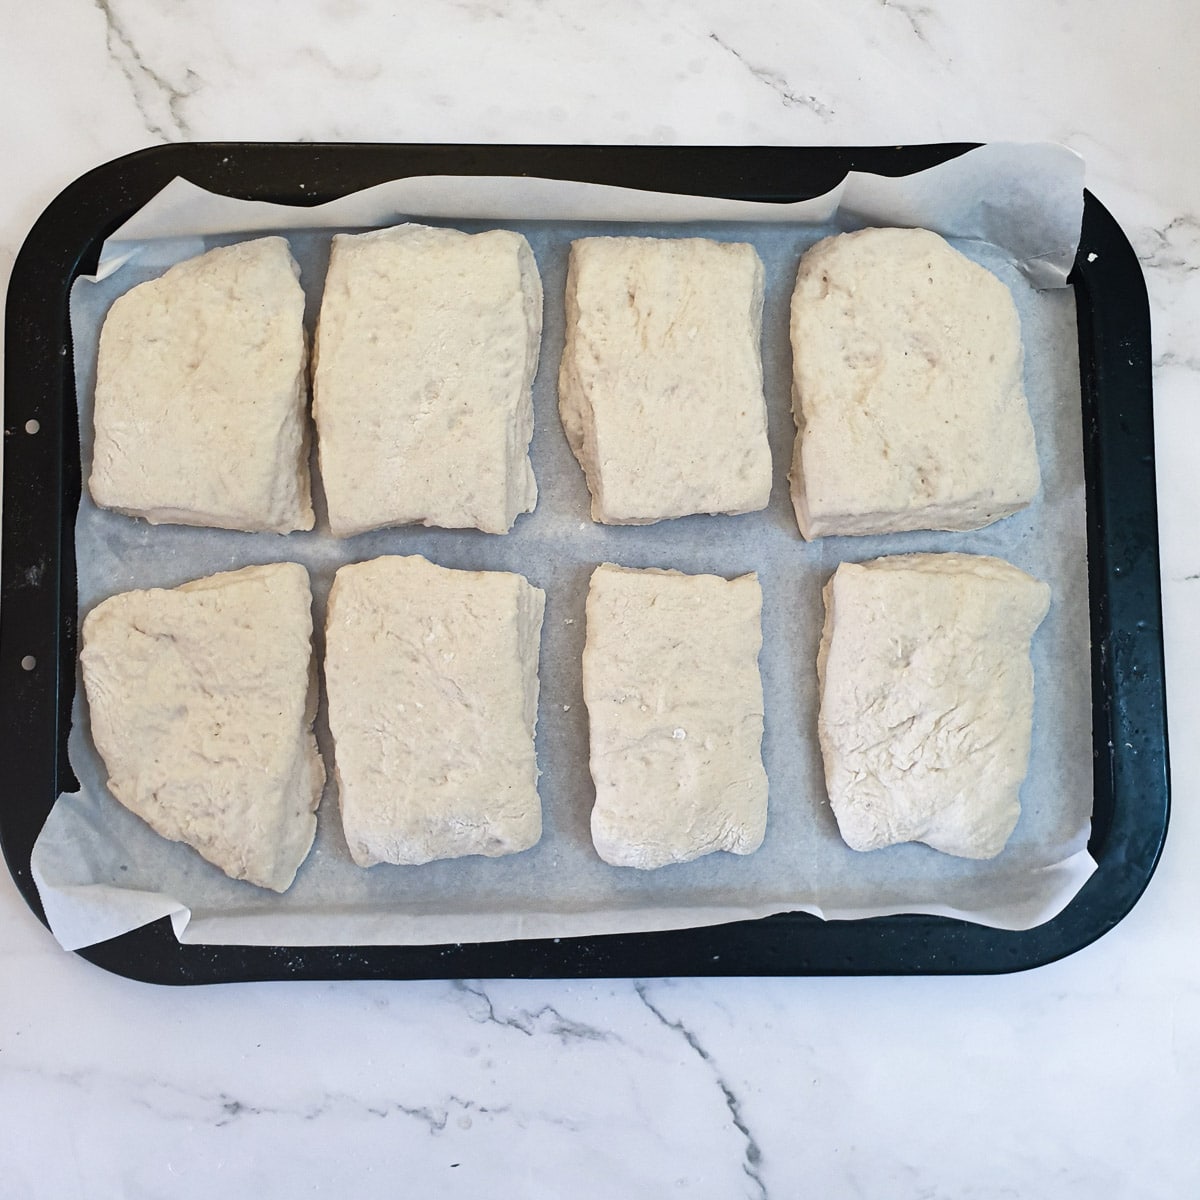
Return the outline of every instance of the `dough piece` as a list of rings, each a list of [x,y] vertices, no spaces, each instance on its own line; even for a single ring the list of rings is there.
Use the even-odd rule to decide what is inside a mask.
[[[340,568],[328,599],[325,672],[343,824],[351,856],[362,867],[379,863],[414,864],[475,854],[495,857],[528,849],[539,841],[542,827],[534,737],[537,713],[539,645],[546,594],[515,573],[450,570],[419,557],[390,556]]]
[[[999,558],[958,554],[915,554],[881,558],[861,564],[842,563],[824,590],[826,613],[817,666],[821,698],[818,729],[829,796],[844,841],[855,850],[868,850],[917,840],[948,854],[979,859],[996,857],[1004,847],[1020,815],[1018,792],[1028,767],[1033,707],[1032,636],[1049,609],[1050,588]]]
[[[702,239],[584,238],[572,244],[566,291],[566,342],[558,380],[560,412],[567,439],[588,480],[593,521],[611,524],[642,524],[698,513],[745,513],[767,507],[772,476],[760,349],[764,274],[753,246]]]
[[[533,430],[532,385],[538,362],[542,316],[542,288],[532,251],[522,235],[497,229],[472,236],[455,230],[408,224],[362,234],[335,236],[320,315],[313,387],[321,471],[333,533],[343,537],[380,527],[417,523],[448,528],[477,528],[496,535],[510,531],[518,514],[534,510],[537,489],[528,452]]]
[[[1039,473],[1033,429],[1023,388],[1023,353],[1018,316],[1010,291],[996,276],[964,257],[934,233],[917,229],[871,229],[818,241],[802,258],[792,302],[793,408],[797,429],[791,477],[792,498],[801,533],[807,539],[836,534],[857,535],[928,529],[967,530],[987,525],[1028,505],[1039,489]]]
[[[94,414],[95,436],[89,488],[95,504],[152,522],[283,533],[313,528],[309,467],[309,427],[306,409],[307,344],[303,327],[304,299],[297,266],[283,237],[269,237],[218,248],[173,266],[160,277],[134,287],[113,302],[100,336]]]
[[[758,661],[761,645],[761,589],[754,574],[732,579],[657,570],[633,570],[605,563],[593,572],[586,605],[587,639],[583,657],[583,686],[590,722],[590,765],[597,792],[590,825],[599,857],[611,864],[645,869],[686,862],[720,849],[747,855],[760,847],[766,825],[767,781],[761,758],[764,704]]]
[[[106,766],[111,794],[165,838],[186,843],[228,875],[279,892],[287,891],[312,845],[325,773],[312,731],[317,704],[316,672],[311,650],[311,596],[306,569],[296,563],[278,563],[214,575],[171,589],[138,590],[116,595],[95,607],[84,620],[81,662],[95,744]]]

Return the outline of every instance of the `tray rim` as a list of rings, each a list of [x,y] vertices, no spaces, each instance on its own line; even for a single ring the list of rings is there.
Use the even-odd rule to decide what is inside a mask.
[[[620,977],[658,975],[988,974],[1032,968],[1076,952],[1110,930],[1132,909],[1154,873],[1168,828],[1170,799],[1155,486],[1148,300],[1139,263],[1119,226],[1090,192],[1085,192],[1084,235],[1071,279],[1078,299],[1092,625],[1093,745],[1096,802],[1091,843],[1099,868],[1062,914],[1030,931],[1002,931],[949,918],[912,914],[828,923],[801,912],[691,930],[434,947],[256,947],[180,945],[166,920],[76,952],[108,971],[149,982],[190,983],[296,978]],[[419,174],[537,174],[701,194],[784,201],[825,190],[852,168],[899,176],[963,154],[977,142],[883,147],[677,147],[215,142],[161,145],[113,159],[80,176],[46,207],[17,255],[9,285],[4,388],[5,467],[0,602],[0,768],[9,785],[0,797],[0,843],[17,887],[33,914],[46,923],[29,869],[29,853],[54,796],[74,783],[65,748],[74,680],[75,623],[73,517],[81,486],[67,305],[71,283],[111,230],[175,174],[230,195],[311,205],[388,178]],[[30,418],[41,422],[38,440],[22,442]],[[33,651],[39,666],[25,672],[20,659]],[[34,795],[35,812],[11,802]]]

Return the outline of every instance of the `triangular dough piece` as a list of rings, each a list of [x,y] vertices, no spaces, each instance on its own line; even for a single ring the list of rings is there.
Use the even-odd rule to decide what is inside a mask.
[[[100,603],[84,620],[81,661],[94,741],[106,767],[111,794],[164,837],[187,844],[230,876],[279,892],[287,890],[311,847],[325,774],[312,731],[317,695],[311,645],[311,594],[306,569],[296,563],[278,563],[215,575],[173,588],[125,592]]]

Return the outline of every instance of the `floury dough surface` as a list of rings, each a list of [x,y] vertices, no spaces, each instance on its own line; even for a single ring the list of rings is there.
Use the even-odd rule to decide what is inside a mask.
[[[546,596],[516,573],[451,571],[417,556],[387,556],[339,569],[328,600],[324,668],[342,822],[350,854],[361,867],[382,863],[413,865],[474,854],[495,857],[530,849],[542,835],[534,738],[538,693],[538,654]]]
[[[583,238],[572,244],[566,289],[566,340],[559,377],[559,407],[567,438],[585,473],[592,496],[591,518],[609,524],[640,524],[700,513],[746,513],[767,507],[772,478],[760,353],[764,268],[753,246],[703,238]]]
[[[178,264],[119,297],[108,314],[101,337],[95,395],[95,449],[88,478],[91,495],[97,504],[152,522],[282,533],[312,528],[307,383],[307,347],[303,325],[305,299],[295,262],[283,237],[267,237],[218,248]]]
[[[889,556],[862,564],[842,563],[824,590],[826,617],[817,661],[821,696],[818,729],[830,799],[843,839],[855,850],[866,851],[916,840],[946,853],[974,859],[993,858],[1002,851],[1021,813],[1018,794],[1025,776],[1031,738],[1035,683],[1029,658],[1030,642],[1051,601],[1049,587],[998,558],[950,553]]]
[[[1005,284],[933,233],[920,229],[872,228],[823,240],[803,255],[792,300],[793,404],[797,432],[790,483],[798,522],[804,537],[893,533],[920,529],[973,530],[1012,514],[1030,503],[1039,488],[1039,473],[1034,431],[1023,387],[1023,355],[1018,311]]]
[[[527,451],[534,427],[530,389],[538,364],[542,318],[542,292],[536,264],[525,238],[504,229],[471,234],[407,223],[398,227],[335,238],[325,280],[314,353],[313,412],[317,428],[320,469],[332,531],[345,537],[375,528],[413,523],[502,534],[537,503],[537,487]]]
[[[311,594],[306,570],[298,564],[280,562],[202,578],[173,589],[138,590],[113,596],[90,611],[83,623],[81,661],[95,742],[104,760],[111,793],[163,837],[187,844],[228,875],[277,892],[287,891],[312,844],[325,775],[312,730],[317,704],[316,672],[311,653]]]
[[[184,940],[293,944],[437,943],[695,926],[800,908],[834,917],[901,911],[947,912],[1016,929],[1046,918],[1071,897],[1092,868],[1085,852],[1091,801],[1091,722],[1087,592],[1077,333],[1071,291],[1035,292],[1002,252],[959,240],[954,246],[995,270],[1014,292],[1026,339],[1026,381],[1037,437],[1044,486],[1030,508],[978,532],[801,541],[785,482],[793,442],[787,312],[801,252],[837,227],[709,221],[674,227],[647,223],[536,221],[511,225],[529,239],[547,297],[541,366],[533,390],[535,430],[531,448],[541,499],[505,538],[413,526],[364,534],[349,543],[328,536],[319,488],[316,530],[282,539],[134,522],[82,501],[77,527],[80,611],[123,589],[171,585],[254,561],[293,558],[311,569],[319,642],[329,586],[337,567],[385,554],[421,555],[448,568],[517,572],[546,593],[537,738],[544,835],[529,851],[493,859],[477,856],[362,871],[350,860],[332,787],[327,787],[312,853],[289,892],[280,898],[223,878],[184,847],[164,842],[107,795],[83,704],[77,700],[69,749],[82,791],[60,798],[35,853],[35,872],[57,928],[85,941],[171,911]],[[1056,599],[1031,652],[1038,683],[1028,781],[1022,791],[1022,816],[1004,854],[986,863],[960,860],[911,844],[858,855],[843,844],[827,801],[816,731],[816,654],[822,623],[821,591],[841,559],[948,549],[998,555],[1048,583]],[[692,236],[751,243],[764,263],[764,384],[775,479],[768,509],[740,516],[694,516],[655,525],[610,527],[592,523],[587,485],[562,432],[555,379],[564,339],[563,300],[570,242],[581,237],[629,234]],[[764,763],[771,786],[767,830],[754,855],[718,854],[648,872],[614,869],[598,859],[588,824],[593,800],[581,675],[588,580],[602,562],[733,577],[755,571],[763,591]],[[140,257],[97,284],[79,282],[73,300],[84,470],[90,464],[90,392],[99,319],[117,293],[206,246],[189,238],[149,245]],[[324,279],[330,233],[292,231],[287,235],[306,279]],[[447,222],[473,232],[509,223],[488,217]],[[324,711],[315,725],[322,752],[333,759]],[[308,325],[315,325],[317,297],[309,297]]]
[[[586,607],[587,637],[581,669],[589,720],[591,773],[597,790],[590,824],[597,853],[610,865],[648,869],[687,862],[720,850],[749,855],[760,847],[767,821],[767,778],[762,764],[763,696],[759,669],[762,593],[755,575],[733,579],[655,570],[631,570],[604,563],[591,576]]]

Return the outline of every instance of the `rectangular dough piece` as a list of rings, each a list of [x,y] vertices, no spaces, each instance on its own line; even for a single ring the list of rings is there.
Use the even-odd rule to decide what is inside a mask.
[[[586,605],[587,637],[583,658],[583,685],[590,723],[590,765],[597,793],[590,826],[599,857],[613,865],[647,869],[688,861],[719,850],[746,855],[759,848],[765,832],[768,788],[761,757],[764,705],[759,669],[762,593],[755,574],[732,579],[659,570],[635,570],[604,563],[593,572]]]
[[[327,612],[325,673],[343,825],[351,856],[360,867],[377,863],[414,864],[475,854],[495,857],[528,849],[539,841],[542,827],[534,737],[537,714],[539,647],[546,594],[515,573],[448,570],[417,556],[388,556],[338,569]]]
[[[1029,654],[1032,636],[1049,609],[1050,588],[999,558],[961,554],[914,554],[881,558],[861,564],[841,563],[824,590],[826,615],[817,664],[820,694],[819,735],[829,796],[843,838],[852,849],[867,850],[916,840],[948,854],[975,859],[994,858],[1006,845],[1020,814],[1019,789],[1028,769],[1035,683]]]
[[[151,522],[285,533],[313,528],[309,467],[310,438],[306,399],[307,346],[303,323],[305,301],[297,266],[283,237],[267,237],[214,249],[173,266],[160,277],[135,286],[113,302],[100,335],[94,410],[95,439],[88,489],[97,505]]]
[[[1012,295],[1003,282],[929,231],[917,229],[869,229],[824,239],[803,254],[792,301],[793,409],[797,430],[791,475],[792,500],[802,536],[858,535],[929,529],[964,530],[979,528],[1028,506],[1040,483],[1033,428],[1023,387],[1023,352],[1019,319]]]
[[[105,765],[110,793],[165,838],[185,843],[231,877],[279,892],[287,890],[311,848],[325,775],[312,730],[317,704],[317,683],[311,648],[312,620],[308,573],[302,565],[286,562],[213,575],[174,588],[131,591],[110,597],[91,610],[83,622],[81,662],[94,742]]]
[[[760,347],[764,280],[763,266],[752,245],[691,238],[592,237],[572,243],[566,290],[566,341],[559,377],[559,411],[568,441],[587,478],[593,521],[611,524],[643,524],[699,513],[746,513],[768,506],[772,477]]]
[[[447,528],[476,528],[496,535],[510,531],[519,514],[534,510],[538,493],[528,452],[533,432],[532,383],[538,364],[542,318],[542,288],[532,251],[522,235],[497,229],[473,235],[454,230],[407,224],[392,228],[334,238],[318,326],[313,388],[321,472],[333,534],[349,536],[375,528],[416,523]]]

